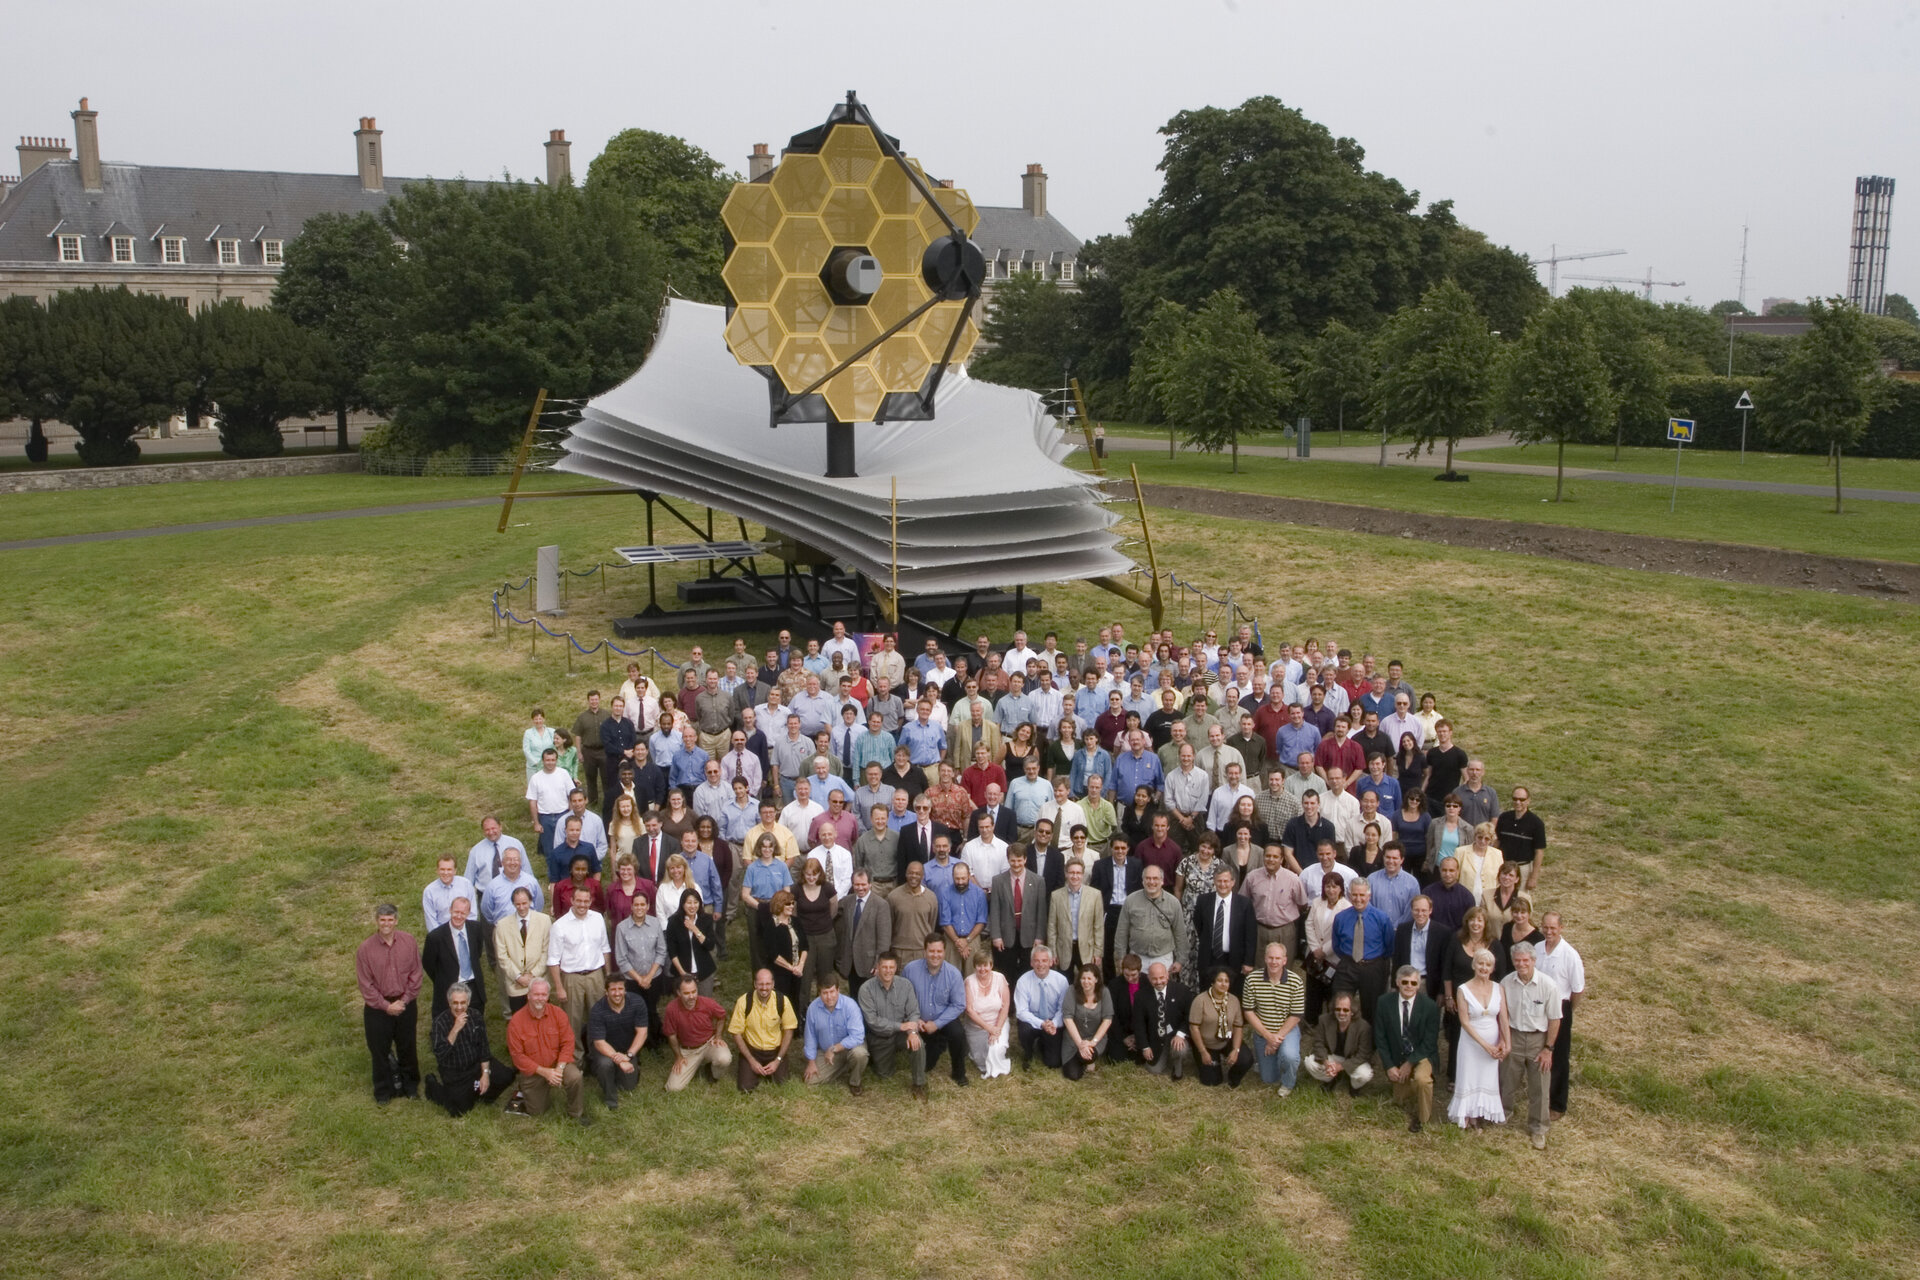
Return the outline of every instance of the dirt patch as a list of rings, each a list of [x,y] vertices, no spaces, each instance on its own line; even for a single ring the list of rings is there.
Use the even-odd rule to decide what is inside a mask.
[[[1793,551],[1482,518],[1403,512],[1318,500],[1286,498],[1193,487],[1144,484],[1146,501],[1155,505],[1203,515],[1297,524],[1559,559],[1588,564],[1678,574],[1744,584],[1807,589],[1872,597],[1920,598],[1920,565],[1817,555]]]

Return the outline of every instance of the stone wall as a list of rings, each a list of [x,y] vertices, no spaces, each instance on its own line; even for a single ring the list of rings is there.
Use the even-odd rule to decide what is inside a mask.
[[[283,476],[329,474],[361,471],[361,459],[357,453],[311,456],[145,464],[116,468],[72,468],[22,472],[0,472],[0,493],[43,492],[208,480],[225,480]]]

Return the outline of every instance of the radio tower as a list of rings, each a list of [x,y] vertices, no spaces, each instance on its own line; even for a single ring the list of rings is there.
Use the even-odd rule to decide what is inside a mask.
[[[1852,226],[1847,292],[1848,303],[1866,314],[1885,314],[1885,279],[1889,239],[1890,210],[1894,191],[1894,178],[1870,176],[1857,178]]]

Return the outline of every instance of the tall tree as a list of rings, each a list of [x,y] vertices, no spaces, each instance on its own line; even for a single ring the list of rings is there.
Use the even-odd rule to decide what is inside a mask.
[[[1890,293],[1885,296],[1885,315],[1920,329],[1920,310],[1916,310],[1912,301],[1902,294]]]
[[[1461,438],[1485,429],[1490,417],[1496,340],[1464,289],[1449,279],[1430,288],[1420,300],[1396,313],[1381,332],[1376,357],[1378,370],[1373,385],[1373,410],[1384,431],[1398,428],[1413,433],[1415,440],[1407,456],[1415,459],[1424,448],[1430,455],[1438,443],[1445,442],[1445,474],[1451,476],[1454,447]]]
[[[1465,289],[1494,331],[1510,343],[1518,339],[1530,318],[1548,303],[1549,295],[1528,258],[1507,247],[1494,245],[1481,233],[1455,223],[1448,238],[1441,274],[1450,276]],[[1450,202],[1437,202],[1426,216],[1434,221],[1444,209],[1451,218]]]
[[[284,447],[280,424],[289,418],[309,415],[330,404],[338,382],[330,366],[330,349],[324,339],[277,311],[249,307],[235,299],[201,309],[195,320],[195,341],[204,392],[219,410],[222,450],[235,457],[278,456]]]
[[[637,369],[654,330],[660,298],[656,251],[623,197],[608,188],[416,183],[385,207],[386,226],[409,246],[397,273],[393,322],[376,358],[370,381],[377,397],[394,407],[393,432],[404,447],[430,453],[464,445],[480,453],[505,452],[519,437],[529,405],[542,386],[555,398],[585,397],[605,390]]]
[[[1615,396],[1589,326],[1578,306],[1561,298],[1534,315],[1506,363],[1501,380],[1500,401],[1514,438],[1524,443],[1554,442],[1556,446],[1556,484],[1553,502],[1563,501],[1564,453],[1567,443],[1598,440],[1615,418]]]
[[[719,161],[681,138],[633,127],[615,135],[589,166],[587,186],[623,196],[642,231],[660,245],[665,257],[661,267],[676,292],[700,302],[725,303],[728,299],[720,273],[726,256],[720,209],[738,175],[727,172]]]
[[[1617,290],[1574,289],[1566,295],[1568,301],[1585,315],[1616,400],[1614,457],[1617,462],[1626,427],[1658,421],[1666,415],[1668,374],[1665,346],[1649,329],[1650,303]]]
[[[1365,329],[1379,316],[1414,300],[1445,259],[1447,241],[1456,225],[1450,210],[1439,206],[1431,219],[1418,213],[1419,197],[1394,180],[1365,167],[1365,150],[1351,138],[1341,138],[1273,97],[1257,97],[1233,109],[1209,108],[1180,112],[1160,131],[1166,138],[1162,191],[1131,224],[1140,271],[1129,290],[1134,321],[1141,324],[1161,296],[1194,308],[1221,288],[1232,287],[1245,299],[1268,338],[1289,346],[1335,318]]]
[[[981,330],[984,349],[971,362],[973,374],[985,380],[1042,392],[1062,386],[1063,369],[1077,365],[1079,352],[1077,315],[1074,294],[1035,274],[1023,274],[996,285],[990,296],[990,307]]]
[[[1300,390],[1315,413],[1335,419],[1342,441],[1344,433],[1344,410],[1350,404],[1358,406],[1365,403],[1373,378],[1372,344],[1367,338],[1340,321],[1331,321],[1303,351],[1299,374]]]
[[[15,296],[0,301],[0,421],[23,417],[30,423],[25,453],[30,462],[45,463],[50,449],[42,427],[46,413],[46,376],[48,369],[46,312],[33,297]]]
[[[1812,300],[1807,309],[1814,326],[1797,344],[1774,378],[1764,412],[1773,420],[1775,436],[1798,446],[1821,445],[1830,451],[1834,462],[1835,514],[1843,512],[1841,458],[1845,448],[1860,441],[1872,414],[1889,393],[1867,317],[1838,298]]]
[[[1183,336],[1191,319],[1185,308],[1171,301],[1162,301],[1152,315],[1139,342],[1135,344],[1128,383],[1129,400],[1144,411],[1141,416],[1149,420],[1170,422],[1169,389]],[[1169,459],[1175,454],[1176,434],[1169,424],[1168,439]]]
[[[349,412],[381,409],[370,378],[378,349],[391,327],[402,254],[391,232],[372,213],[356,215],[324,214],[311,218],[285,250],[286,263],[275,290],[272,307],[324,341],[330,350],[331,381],[327,403],[336,415],[336,448],[347,451]]]
[[[194,377],[192,319],[183,307],[156,296],[120,290],[81,289],[57,293],[46,306],[45,416],[58,418],[79,432],[78,456],[88,466],[132,465],[141,453],[132,437],[137,431],[164,421],[184,404],[192,392]]]
[[[1286,387],[1284,372],[1274,360],[1250,310],[1234,290],[1224,288],[1209,299],[1182,329],[1160,391],[1167,408],[1169,425],[1179,430],[1190,444],[1207,452],[1232,451],[1232,470],[1237,473],[1239,439],[1243,433],[1274,425]]]

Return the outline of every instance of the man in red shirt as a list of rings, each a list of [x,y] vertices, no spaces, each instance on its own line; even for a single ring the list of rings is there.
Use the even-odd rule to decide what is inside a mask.
[[[584,1111],[583,1073],[574,1062],[574,1032],[566,1014],[550,1005],[551,986],[545,978],[536,978],[529,987],[527,1003],[511,1017],[506,1030],[510,1058],[518,1074],[515,1086],[524,1103],[524,1114],[536,1116],[544,1113],[556,1088],[564,1092],[569,1116],[582,1126],[590,1126],[593,1118]]]
[[[687,975],[680,980],[675,997],[660,1013],[660,1026],[676,1055],[665,1084],[667,1092],[682,1091],[704,1065],[709,1069],[711,1082],[717,1083],[732,1063],[732,1054],[720,1032],[728,1016],[727,1010],[713,998],[699,995],[697,979]]]
[[[1334,731],[1332,738],[1323,738],[1315,751],[1315,767],[1324,779],[1332,767],[1341,769],[1345,778],[1352,780],[1345,788],[1350,792],[1356,791],[1358,779],[1367,772],[1366,758],[1360,744],[1348,736],[1349,716],[1336,716],[1333,721]]]
[[[1272,750],[1279,729],[1290,723],[1290,711],[1284,700],[1282,684],[1276,682],[1269,687],[1267,698],[1254,712],[1253,731],[1260,735]]]
[[[974,746],[972,762],[962,775],[962,783],[973,800],[975,807],[983,807],[986,803],[986,791],[989,783],[999,787],[1004,795],[1008,779],[1003,768],[991,762],[989,747],[984,743]]]
[[[1185,854],[1184,848],[1169,835],[1170,819],[1165,812],[1155,814],[1152,820],[1152,835],[1134,846],[1132,852],[1145,866],[1158,867],[1170,882]]]
[[[356,954],[357,983],[363,999],[363,1024],[371,1058],[374,1098],[383,1107],[396,1095],[411,1099],[418,1096],[420,1077],[416,1043],[417,1003],[423,972],[418,948],[412,935],[397,929],[397,908],[390,903],[376,907],[376,933],[363,942]]]

